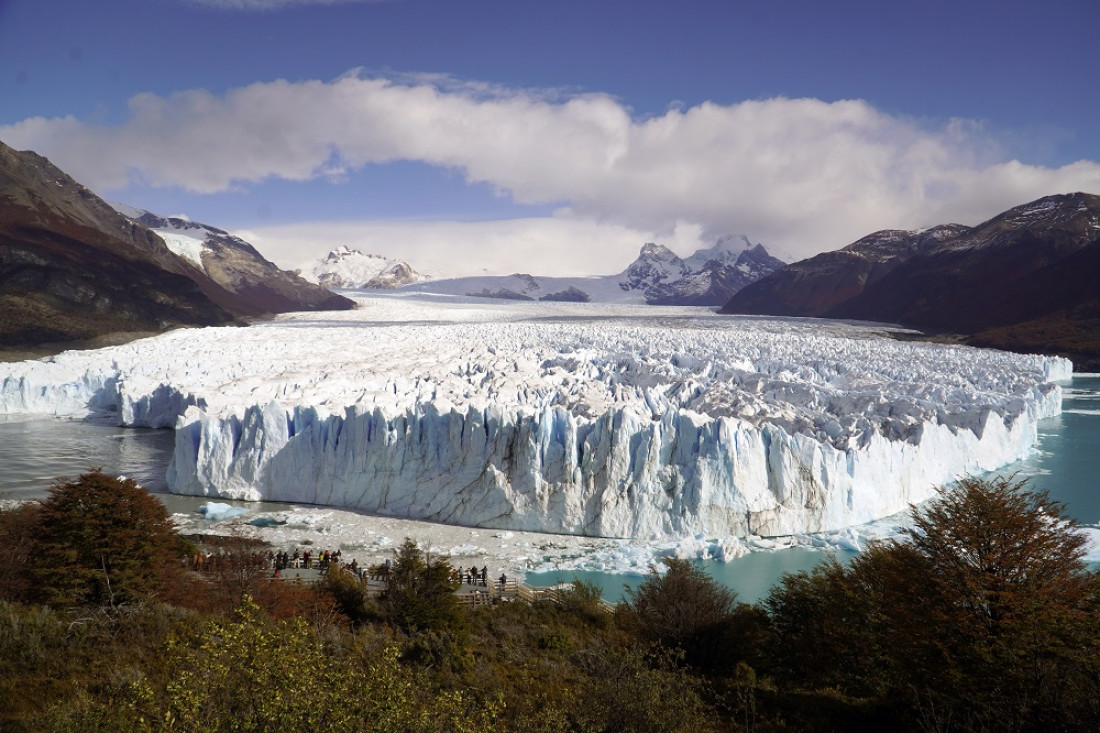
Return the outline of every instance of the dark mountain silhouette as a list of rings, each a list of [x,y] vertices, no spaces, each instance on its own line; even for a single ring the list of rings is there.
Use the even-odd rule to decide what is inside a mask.
[[[972,228],[950,225],[920,232],[878,232],[836,252],[826,253],[788,266],[739,291],[723,308],[721,312],[824,317],[892,322],[940,335],[954,334],[971,343],[1015,350],[1064,354],[1074,359],[1079,368],[1093,369],[1100,360],[1100,196],[1078,193],[1050,196],[1016,207]]]
[[[260,286],[230,290],[210,277],[203,269],[173,253],[156,233],[124,216],[44,158],[32,152],[17,152],[0,143],[0,348],[79,343],[112,334],[156,332],[175,327],[240,323],[242,318],[262,316],[279,311],[303,309],[290,299],[276,304]],[[351,302],[330,301],[330,307],[351,307]]]

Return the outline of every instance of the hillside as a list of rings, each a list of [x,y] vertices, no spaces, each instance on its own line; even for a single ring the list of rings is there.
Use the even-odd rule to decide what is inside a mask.
[[[148,228],[161,237],[172,251],[201,268],[203,272],[223,288],[246,299],[258,314],[319,310],[343,310],[353,306],[351,301],[301,277],[297,274],[282,270],[266,259],[248,242],[213,226],[174,217],[167,218],[142,210],[115,204],[114,208],[132,221]]]
[[[252,251],[250,256],[221,257],[236,264],[236,270],[223,264],[213,277],[201,264],[175,254],[162,238],[142,224],[124,216],[44,158],[32,152],[18,152],[0,143],[0,349],[22,349],[46,344],[78,346],[100,338],[125,338],[122,334],[157,332],[176,327],[226,324],[276,312],[303,309],[303,298],[279,292],[270,277],[243,277],[240,272],[253,268],[275,267]],[[352,303],[303,283],[314,290],[315,307],[348,308]],[[216,256],[208,270],[218,270]]]
[[[1093,370],[1100,364],[1100,196],[1078,193],[1045,197],[1007,211],[975,227],[949,225],[920,232],[878,232],[836,252],[826,253],[788,266],[737,293],[721,310],[726,313],[814,316],[899,323],[932,334],[957,336],[971,343],[1019,351],[1055,353],[1073,358],[1078,369]]]

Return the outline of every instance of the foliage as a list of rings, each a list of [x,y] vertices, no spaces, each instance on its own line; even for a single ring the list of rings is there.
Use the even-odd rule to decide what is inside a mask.
[[[1081,568],[1082,543],[1060,506],[1016,481],[967,481],[920,510],[906,539],[874,546],[844,567],[834,561],[783,579],[761,607],[738,604],[689,563],[678,561],[647,579],[615,613],[605,611],[595,587],[579,582],[550,602],[506,603],[465,613],[456,605],[448,564],[406,541],[394,556],[391,593],[376,602],[352,576],[335,572],[316,586],[275,581],[249,568],[260,547],[231,537],[217,555],[228,564],[160,596],[172,603],[116,603],[127,575],[110,575],[116,605],[61,607],[0,601],[0,729],[7,731],[225,730],[564,731],[795,730],[1086,731],[1100,718],[1100,577]],[[25,527],[0,514],[0,537],[42,537],[36,504]],[[224,608],[239,593],[246,599],[235,611]]]
[[[148,599],[160,595],[182,575],[180,539],[164,506],[132,480],[112,477],[95,469],[74,480],[57,480],[37,512],[33,550],[34,562],[30,572],[37,598],[46,603],[59,605],[114,604]]]
[[[644,733],[663,731],[703,731],[712,729],[709,710],[702,700],[703,687],[697,680],[678,668],[673,657],[662,651],[647,652],[641,647],[593,647],[578,655],[577,663],[588,673],[589,683],[581,689],[579,704],[572,717],[580,730]]]
[[[610,615],[606,610],[602,601],[602,593],[599,587],[594,584],[576,578],[568,588],[557,591],[556,596],[556,603],[566,613],[573,614],[589,623],[603,624],[609,621]]]
[[[353,624],[358,625],[381,619],[381,610],[375,600],[369,597],[364,584],[352,574],[336,570],[331,570],[325,574],[318,587],[331,595],[336,605],[337,610]]]
[[[386,618],[407,631],[425,630],[460,629],[466,620],[455,596],[455,587],[451,580],[451,565],[446,557],[435,557],[419,548],[413,540],[406,538],[403,543],[395,552],[395,559],[388,576],[386,588],[380,599],[380,605]]]
[[[813,571],[786,577],[766,601],[774,636],[775,671],[790,684],[836,689],[843,695],[905,702],[914,723],[938,730],[1000,730],[1087,729],[1097,713],[1100,673],[1097,578],[1082,567],[1083,539],[1059,503],[1009,477],[988,480],[966,479],[914,513],[914,522],[903,541],[891,541],[859,556],[847,569],[832,561]]]
[[[667,570],[662,574],[655,567],[637,589],[628,589],[624,612],[643,639],[683,651],[689,663],[705,666],[712,666],[725,660],[732,664],[736,663],[735,652],[716,642],[729,639],[738,614],[736,594],[719,584],[699,568],[687,560],[675,558],[663,558]]]
[[[424,694],[425,683],[398,662],[398,651],[390,646],[377,656],[363,657],[331,654],[301,620],[271,622],[264,618],[256,605],[247,600],[231,621],[216,621],[203,633],[198,646],[168,640],[166,674],[157,685],[144,678],[116,684],[111,701],[84,699],[81,704],[53,712],[55,724],[59,729],[82,730],[269,731],[277,730],[372,731],[409,732],[491,730],[499,711],[493,704],[476,704],[463,693],[453,692],[432,696]]]
[[[32,551],[35,535],[35,527],[39,506],[35,503],[25,503],[12,508],[0,510],[0,547],[4,548],[4,558],[0,563],[0,600],[17,601],[26,599],[31,588],[29,572],[31,567]]]

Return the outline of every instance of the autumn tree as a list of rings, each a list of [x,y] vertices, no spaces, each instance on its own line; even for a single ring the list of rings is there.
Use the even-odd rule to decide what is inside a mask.
[[[32,566],[32,556],[31,549],[34,543],[36,522],[39,505],[33,501],[6,508],[0,509],[0,547],[4,547],[4,558],[0,563],[0,600],[13,601],[25,601],[31,586],[29,572]]]
[[[912,718],[928,728],[962,730],[1087,730],[1099,712],[1095,698],[1100,691],[1100,606],[1097,576],[1083,565],[1085,541],[1062,505],[1014,478],[967,478],[913,513],[913,522],[901,539],[884,543],[855,559],[846,569],[833,561],[814,571],[785,577],[765,602],[771,621],[777,674],[792,685],[834,689],[850,696],[888,700],[908,705]]]
[[[116,478],[95,469],[74,480],[58,479],[36,513],[34,532],[33,565],[29,572],[37,599],[45,603],[62,606],[88,604],[111,605],[157,597],[181,575],[181,541],[163,504],[130,479]]]

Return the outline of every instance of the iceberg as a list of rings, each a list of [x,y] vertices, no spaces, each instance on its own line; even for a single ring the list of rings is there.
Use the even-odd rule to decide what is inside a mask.
[[[207,502],[196,509],[197,513],[201,514],[208,521],[216,522],[240,516],[248,512],[246,509],[231,506],[231,505],[219,502]]]
[[[458,525],[620,538],[762,537],[832,531],[898,513],[960,475],[991,470],[1026,456],[1036,441],[1036,422],[1061,410],[1059,380],[1069,378],[1072,364],[1063,359],[892,339],[887,327],[807,319],[719,316],[704,309],[562,303],[482,303],[458,298],[363,295],[355,312],[286,315],[245,328],[187,329],[93,352],[68,352],[43,361],[0,365],[0,412],[110,417],[123,425],[175,428],[175,451],[166,479],[176,493],[225,499],[307,502]]]

